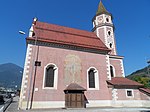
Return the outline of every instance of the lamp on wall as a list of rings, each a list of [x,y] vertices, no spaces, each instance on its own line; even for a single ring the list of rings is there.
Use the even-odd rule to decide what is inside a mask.
[[[19,33],[23,35],[27,34],[23,31],[21,30],[20,30]]]

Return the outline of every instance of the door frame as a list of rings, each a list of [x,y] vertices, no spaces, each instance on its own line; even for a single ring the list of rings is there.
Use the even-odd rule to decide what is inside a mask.
[[[84,92],[82,91],[76,91],[72,90],[74,91],[69,91],[65,92],[65,107],[68,108],[85,108],[86,107],[85,104]]]
[[[65,108],[86,108],[86,105],[84,92],[85,91],[87,90],[85,89],[79,85],[75,83],[72,83],[68,86],[67,87],[64,91],[65,95]]]

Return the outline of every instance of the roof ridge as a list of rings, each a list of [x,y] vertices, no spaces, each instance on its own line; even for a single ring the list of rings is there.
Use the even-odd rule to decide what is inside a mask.
[[[60,27],[68,28],[81,31],[90,32],[91,34],[91,32],[86,30],[80,29],[75,28],[66,26],[62,26],[58,24],[50,23],[46,22],[36,21],[38,22],[50,25],[54,25]]]
[[[95,38],[94,36],[87,36],[74,33],[70,33],[61,31],[51,30],[53,29],[49,29],[37,27],[35,28],[40,29],[50,31],[62,33],[73,35],[80,36],[88,38],[96,39],[100,40],[99,39],[95,34]],[[92,33],[94,32],[90,32],[88,33]]]
[[[38,23],[42,24],[51,25],[62,28],[65,28],[76,31],[80,31],[81,32],[82,31],[84,33],[89,33],[95,35],[97,37],[95,33],[87,30],[79,29],[65,26],[62,26],[57,24],[53,24],[45,22],[37,21]],[[66,31],[62,31],[58,30],[57,31],[64,32]],[[35,27],[38,27],[36,25],[38,24],[36,24]],[[71,33],[74,34],[78,34],[76,33]],[[80,36],[84,36],[86,35],[82,35]],[[55,31],[57,30],[53,30]],[[94,37],[93,35],[92,37]],[[61,30],[62,30],[62,29],[61,28]]]

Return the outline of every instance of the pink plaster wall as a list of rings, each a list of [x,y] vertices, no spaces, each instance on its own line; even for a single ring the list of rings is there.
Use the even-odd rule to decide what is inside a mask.
[[[98,36],[105,45],[105,39],[104,28],[100,28],[96,31],[100,32],[98,33],[99,35]]]
[[[106,56],[101,54],[97,54],[85,52],[70,50],[55,48],[40,46],[39,49],[39,61],[41,61],[41,66],[37,68],[37,72],[35,88],[38,88],[38,91],[35,91],[34,94],[34,101],[64,101],[65,97],[65,95],[63,91],[67,86],[64,82],[64,61],[66,57],[68,54],[77,55],[81,60],[81,64],[82,68],[81,73],[82,82],[80,85],[85,88],[88,90],[86,91],[85,94],[86,98],[89,100],[110,100],[111,98],[111,96],[107,87],[107,82],[106,84],[107,76],[106,71],[107,73],[106,67],[107,69],[106,62]],[[57,65],[58,69],[58,83],[57,90],[53,89],[43,89],[43,84],[44,68],[48,63],[53,63]],[[87,69],[90,67],[94,67],[98,70],[99,74],[99,90],[89,90],[87,88]],[[29,88],[29,83],[30,81],[28,78],[28,86]],[[27,93],[26,96],[28,95]]]
[[[115,77],[122,77],[123,73],[121,66],[121,60],[119,59],[114,59],[110,58],[110,64],[114,66],[115,70]]]
[[[134,95],[133,96],[135,97],[127,97],[126,94],[126,89],[117,89],[117,94],[118,92],[117,97],[118,95],[118,100],[140,100],[141,98],[140,93],[138,89],[133,89],[133,93]]]
[[[141,100],[150,100],[150,96],[147,95],[140,91]]]

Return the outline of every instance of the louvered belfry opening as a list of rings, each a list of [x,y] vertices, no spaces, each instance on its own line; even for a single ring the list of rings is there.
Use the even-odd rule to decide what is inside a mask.
[[[45,82],[45,87],[54,87],[54,73],[55,71],[54,66],[50,66],[46,68]]]
[[[95,88],[95,74],[94,69],[90,69],[88,72],[89,82],[89,88]]]

